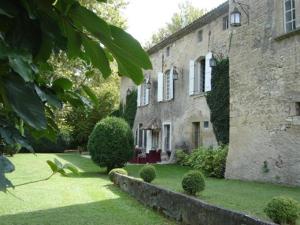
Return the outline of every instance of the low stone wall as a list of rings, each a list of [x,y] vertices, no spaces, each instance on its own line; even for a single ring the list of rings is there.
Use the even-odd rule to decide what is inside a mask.
[[[203,202],[198,199],[179,193],[173,192],[157,186],[143,182],[131,177],[115,174],[114,180],[116,185],[117,185],[124,191],[128,193],[142,203],[164,214],[169,217],[186,224],[195,225],[274,225],[273,223],[261,221],[257,219],[241,213],[235,212],[214,206]]]

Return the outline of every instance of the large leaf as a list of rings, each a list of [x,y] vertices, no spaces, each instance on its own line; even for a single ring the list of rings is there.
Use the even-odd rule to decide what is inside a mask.
[[[10,173],[14,171],[15,170],[15,166],[11,163],[11,161],[7,159],[7,158],[2,155],[0,155],[0,174],[3,173]]]
[[[125,58],[131,59],[133,63],[145,69],[152,69],[152,65],[148,55],[143,49],[139,42],[135,39],[129,34],[120,28],[112,25],[109,27],[111,28],[111,32],[114,42],[115,45],[122,51],[119,53],[127,57]]]
[[[70,10],[69,15],[70,17],[73,21],[76,26],[81,29],[84,28],[94,35],[97,36],[103,36],[110,39],[111,37],[110,29],[108,25],[103,19],[99,18],[96,14],[89,10],[79,4],[74,4],[74,5]]]
[[[83,43],[85,51],[88,56],[89,60],[90,60],[94,67],[98,68],[102,74],[104,78],[107,78],[111,73],[111,69],[109,63],[109,62],[104,51],[99,44],[99,43],[96,42],[87,38],[83,38]]]
[[[71,81],[67,78],[59,78],[54,81],[52,86],[54,90],[60,92],[62,90],[69,90],[71,89],[73,85],[72,81]]]
[[[52,91],[51,89],[45,87],[41,87],[41,88],[36,85],[35,84],[35,89],[37,93],[43,102],[47,102],[50,105],[56,108],[61,109],[63,105],[62,104],[62,103],[56,96]]]
[[[11,74],[3,80],[6,96],[11,107],[18,115],[22,119],[31,126],[37,129],[44,129],[47,127],[43,104],[36,92],[35,93],[34,85],[30,83],[25,83],[24,80],[15,74]]]
[[[89,86],[83,85],[82,84],[82,88],[84,91],[89,97],[92,102],[96,105],[98,104],[98,99],[96,95],[93,91],[93,90],[88,87]]]
[[[11,181],[6,178],[4,173],[0,173],[0,192],[3,191],[1,192],[6,192],[7,190],[7,188],[14,188],[14,186],[11,182]]]
[[[30,64],[24,57],[20,56],[15,56],[13,57],[9,57],[9,64],[13,70],[21,76],[26,82],[31,81],[34,79],[34,72],[31,65]]]
[[[81,38],[80,34],[76,31],[74,29],[69,23],[65,22],[64,25],[66,34],[68,39],[67,48],[67,54],[69,58],[75,58],[79,56],[81,49]]]
[[[49,160],[46,161],[47,163],[51,169],[53,173],[59,172],[57,171],[59,170],[57,166],[54,162],[53,162]]]
[[[59,169],[63,169],[63,165],[60,161],[55,158],[54,161],[54,162],[58,168]]]
[[[2,0],[0,2],[0,15],[4,15],[9,17],[11,18],[17,15],[18,11],[17,7],[14,5],[12,1],[8,1]]]
[[[64,169],[70,170],[73,174],[78,175],[79,175],[79,172],[77,168],[71,164],[67,163],[63,166],[63,170]]]

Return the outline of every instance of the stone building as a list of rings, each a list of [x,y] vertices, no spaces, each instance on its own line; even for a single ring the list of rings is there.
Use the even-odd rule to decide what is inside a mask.
[[[223,4],[218,7],[148,50],[153,66],[153,70],[145,72],[145,83],[137,88],[128,78],[122,78],[121,87],[121,98],[125,101],[127,90],[135,88],[138,90],[138,107],[133,130],[137,145],[147,152],[153,149],[161,149],[165,158],[177,148],[186,148],[190,150],[202,145],[208,147],[218,145],[210,120],[210,111],[206,101],[205,93],[211,89],[210,81],[211,77],[210,59],[214,56],[228,56],[230,63],[230,141],[226,172],[226,178],[278,182],[300,185],[300,47],[300,0],[246,0],[236,1],[232,0]],[[232,13],[237,11],[241,12],[241,21],[234,25],[230,19]]]

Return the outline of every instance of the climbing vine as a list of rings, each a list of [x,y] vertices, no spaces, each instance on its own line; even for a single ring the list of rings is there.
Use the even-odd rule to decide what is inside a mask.
[[[229,58],[217,60],[217,65],[213,68],[212,73],[212,87],[211,91],[207,94],[207,102],[209,106],[211,113],[211,120],[216,137],[219,144],[228,144],[229,142],[229,97]]]
[[[120,103],[119,109],[113,113],[113,116],[115,116],[123,118],[127,121],[131,128],[133,127],[135,117],[137,109],[137,100],[136,102],[137,96],[137,92],[136,90],[132,90],[126,97],[126,104]]]

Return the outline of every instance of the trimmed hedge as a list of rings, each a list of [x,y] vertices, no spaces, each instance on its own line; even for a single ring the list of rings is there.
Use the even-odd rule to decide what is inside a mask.
[[[112,169],[109,173],[108,175],[111,182],[114,182],[113,179],[115,173],[121,174],[124,175],[126,175],[127,177],[128,173],[125,169],[121,168],[114,168],[116,169]]]
[[[203,174],[199,171],[189,171],[189,172],[185,174],[182,180],[182,187],[187,194],[196,196],[196,193],[203,191],[205,188],[205,182]]]
[[[280,197],[275,197],[269,202],[264,210],[264,211],[271,220],[276,223],[280,224],[284,224],[295,225],[297,220],[299,216],[299,206],[298,202],[288,197],[278,196]]]
[[[129,126],[125,120],[120,118],[112,117],[107,117],[96,124],[89,138],[88,145],[88,150],[90,153],[92,159],[95,163],[101,167],[107,167],[107,172],[115,168],[119,168],[123,167],[126,162],[132,158],[133,154],[134,144],[134,140],[132,132]]]
[[[154,166],[150,165],[145,165],[140,171],[140,176],[145,182],[150,183],[156,178],[156,170]]]

